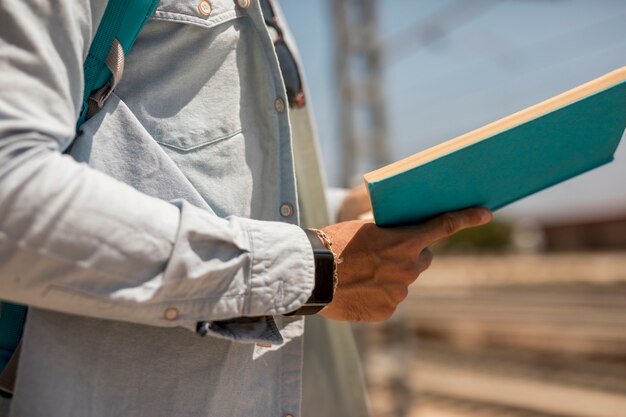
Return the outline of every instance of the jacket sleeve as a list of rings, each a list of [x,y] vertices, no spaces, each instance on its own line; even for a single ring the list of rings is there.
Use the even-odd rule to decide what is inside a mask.
[[[233,217],[222,219],[187,203],[173,204],[146,195],[60,153],[73,136],[82,94],[82,63],[106,1],[88,4],[74,0],[44,1],[3,0],[0,4],[0,298],[41,308],[105,319],[121,320],[159,326],[183,326],[193,329],[197,321],[216,322],[254,317],[267,322],[264,317],[293,311],[304,303],[312,291],[314,270],[313,254],[304,232],[298,226]],[[262,331],[251,335],[226,334],[235,339],[265,339],[268,332]]]

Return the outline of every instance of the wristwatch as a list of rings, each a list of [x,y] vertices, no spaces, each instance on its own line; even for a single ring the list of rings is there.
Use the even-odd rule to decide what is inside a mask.
[[[311,315],[317,313],[333,300],[334,288],[335,260],[332,251],[325,246],[316,232],[308,229],[304,229],[313,249],[315,268],[314,288],[310,297],[305,304],[295,311],[287,314],[285,316],[300,315]]]

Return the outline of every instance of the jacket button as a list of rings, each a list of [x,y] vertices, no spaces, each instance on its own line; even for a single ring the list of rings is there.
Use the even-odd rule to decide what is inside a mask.
[[[200,13],[204,16],[208,16],[210,15],[212,11],[212,7],[210,2],[206,0],[202,0],[198,5],[198,9]]]
[[[283,217],[291,217],[294,213],[294,208],[292,204],[288,203],[283,203],[280,207],[280,215]]]
[[[177,309],[173,307],[169,307],[171,308],[167,308],[164,312],[164,318],[167,320],[172,321],[177,319],[179,314],[178,309]]]
[[[274,107],[277,113],[283,113],[285,109],[285,104],[284,100],[280,97],[279,97],[275,99],[274,103]]]
[[[245,9],[247,9],[250,5],[250,0],[237,0],[237,4],[240,8]]]

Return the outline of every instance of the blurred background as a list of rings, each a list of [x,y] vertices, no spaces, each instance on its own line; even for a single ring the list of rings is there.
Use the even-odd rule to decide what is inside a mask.
[[[414,285],[408,299],[390,321],[381,324],[355,327],[373,408],[377,417],[406,416],[450,417],[463,416],[626,416],[626,164],[626,143],[621,144],[614,163],[535,195],[498,212],[493,224],[463,233],[433,248],[437,255],[430,270]],[[329,184],[344,187],[359,184],[363,173],[471,130],[626,65],[626,0],[282,0],[281,4],[299,47],[314,107]]]

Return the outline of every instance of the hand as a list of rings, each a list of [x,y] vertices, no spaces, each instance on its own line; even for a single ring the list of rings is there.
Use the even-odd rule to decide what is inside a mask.
[[[420,225],[397,228],[380,228],[370,221],[355,220],[335,224],[322,229],[331,240],[333,252],[343,260],[338,266],[338,282],[333,301],[319,313],[330,319],[356,322],[385,320],[391,317],[397,306],[408,295],[408,286],[416,280],[419,274],[428,268],[432,259],[428,246],[465,228],[478,226],[489,222],[492,217],[490,210],[479,208],[474,208],[443,214]]]
[[[341,222],[358,219],[361,215],[372,211],[372,208],[368,192],[364,186],[360,186],[350,190],[346,195],[339,209],[338,216],[338,221]]]

